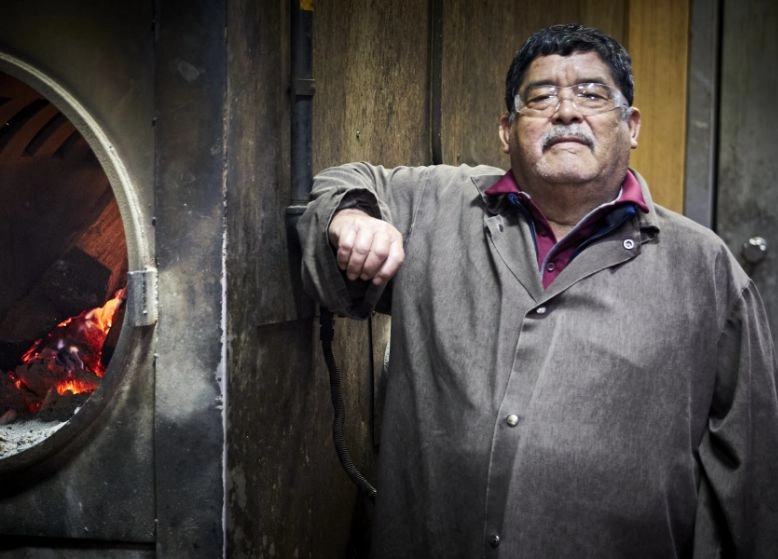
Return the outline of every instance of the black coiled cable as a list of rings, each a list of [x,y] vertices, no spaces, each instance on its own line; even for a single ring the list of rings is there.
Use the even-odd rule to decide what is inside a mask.
[[[331,395],[334,413],[332,428],[335,449],[342,466],[347,474],[360,490],[364,492],[374,502],[377,491],[357,468],[353,462],[345,442],[344,430],[345,418],[345,407],[342,389],[341,372],[335,361],[332,349],[332,342],[334,338],[334,320],[333,315],[329,310],[322,308],[320,312],[320,338],[325,362],[329,372]]]

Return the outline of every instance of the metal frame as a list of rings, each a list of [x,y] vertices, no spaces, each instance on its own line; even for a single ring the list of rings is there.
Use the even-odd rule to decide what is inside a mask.
[[[718,136],[718,97],[720,73],[720,38],[721,8],[719,0],[692,0],[691,6],[687,130],[685,172],[684,215],[714,230],[716,222],[716,200]]]

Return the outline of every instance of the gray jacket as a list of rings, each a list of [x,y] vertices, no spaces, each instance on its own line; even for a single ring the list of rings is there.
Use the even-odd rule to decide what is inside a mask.
[[[778,557],[778,411],[773,343],[758,291],[717,236],[689,220],[652,203],[645,182],[638,176],[649,208],[582,251],[547,289],[543,290],[530,226],[523,214],[499,198],[483,194],[504,172],[492,167],[441,166],[387,169],[366,164],[352,164],[323,171],[315,180],[313,200],[298,226],[304,248],[303,277],[308,289],[330,309],[351,316],[366,316],[380,293],[343,280],[325,233],[331,216],[344,200],[361,204],[395,225],[405,237],[406,260],[392,284],[391,351],[382,435],[372,556],[376,558],[575,557]]]

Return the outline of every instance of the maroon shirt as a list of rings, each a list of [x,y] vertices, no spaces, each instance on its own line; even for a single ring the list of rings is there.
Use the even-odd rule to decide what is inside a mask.
[[[509,203],[520,208],[528,215],[533,231],[537,253],[538,268],[542,273],[543,286],[548,287],[574,257],[589,244],[622,224],[636,214],[637,208],[644,212],[649,212],[638,182],[631,172],[627,173],[620,192],[616,199],[599,206],[584,216],[568,234],[560,240],[557,240],[546,218],[529,194],[520,189],[511,171],[509,171],[485,192],[488,196],[507,195]]]

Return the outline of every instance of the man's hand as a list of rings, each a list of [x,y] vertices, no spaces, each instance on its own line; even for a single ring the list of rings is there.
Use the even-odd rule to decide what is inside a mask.
[[[340,268],[345,271],[350,280],[361,279],[379,285],[386,283],[397,273],[404,259],[403,239],[399,231],[390,223],[372,217],[359,209],[345,209],[339,211],[333,216],[328,231],[330,243],[337,249],[337,261]]]

